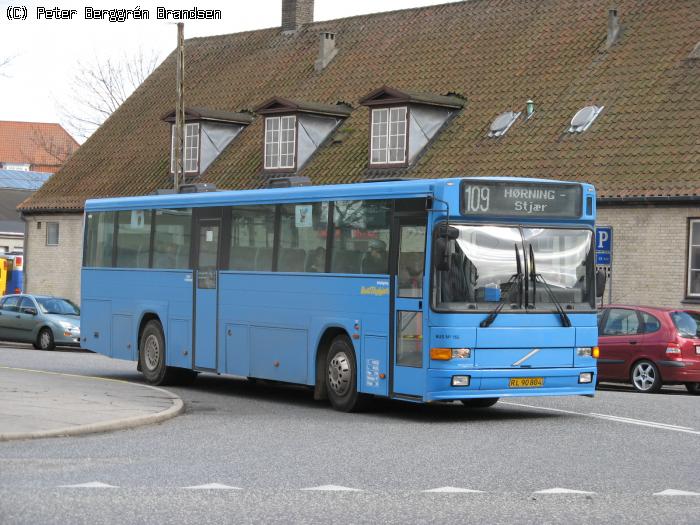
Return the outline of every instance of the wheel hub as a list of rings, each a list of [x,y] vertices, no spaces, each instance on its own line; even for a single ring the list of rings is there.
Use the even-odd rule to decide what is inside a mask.
[[[349,390],[352,373],[348,356],[344,352],[340,352],[335,354],[329,364],[328,369],[329,386],[335,394],[342,396]]]
[[[145,365],[148,369],[152,371],[156,369],[158,365],[160,357],[160,346],[157,337],[154,335],[149,335],[145,341],[144,350],[144,357]]]

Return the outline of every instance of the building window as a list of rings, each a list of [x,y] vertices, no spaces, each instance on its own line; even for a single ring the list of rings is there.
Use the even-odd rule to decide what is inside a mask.
[[[395,107],[376,109],[372,110],[371,164],[406,164],[407,107]]]
[[[48,245],[59,245],[59,222],[47,222],[47,226],[46,231],[47,232],[46,243]]]
[[[30,164],[26,163],[6,163],[3,165],[3,169],[7,170],[22,171],[30,171]]]
[[[688,272],[687,295],[690,297],[700,297],[700,219],[694,219],[689,221],[689,237],[688,260]]]
[[[184,154],[184,173],[197,173],[199,170],[199,150],[200,140],[199,123],[187,123],[185,127]],[[172,126],[171,149],[171,172],[175,173],[176,169],[175,160],[175,144],[176,140],[175,131],[175,126]]]
[[[284,116],[282,117],[268,117],[265,121],[265,169],[283,169],[294,168],[295,164],[296,134],[296,116]]]

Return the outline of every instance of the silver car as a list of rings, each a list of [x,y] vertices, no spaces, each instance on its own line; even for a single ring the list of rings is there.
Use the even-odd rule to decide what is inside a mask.
[[[10,295],[0,298],[0,340],[32,343],[36,349],[52,350],[56,346],[80,346],[80,311],[78,307],[67,299],[52,297],[21,294],[23,295]]]

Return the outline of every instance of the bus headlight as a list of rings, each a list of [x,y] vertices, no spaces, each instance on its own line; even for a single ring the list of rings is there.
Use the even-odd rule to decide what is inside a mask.
[[[595,347],[580,347],[576,349],[577,355],[580,357],[592,357],[597,359],[599,356],[599,349],[596,345]]]
[[[453,376],[452,378],[451,385],[454,387],[468,387],[470,384],[470,376]]]

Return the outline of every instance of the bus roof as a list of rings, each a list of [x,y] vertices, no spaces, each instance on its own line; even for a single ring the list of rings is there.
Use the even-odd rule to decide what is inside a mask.
[[[267,188],[248,190],[227,190],[211,192],[155,195],[86,200],[85,212],[116,210],[221,206],[236,204],[261,204],[306,202],[325,200],[340,200],[396,198],[407,198],[434,195],[441,197],[449,187],[458,187],[461,180],[478,180],[532,182],[558,184],[568,183],[562,181],[527,178],[501,177],[466,177],[462,178],[430,179],[416,179],[329,185],[315,185],[281,188]],[[592,191],[592,186],[584,184],[584,191],[588,186]]]

